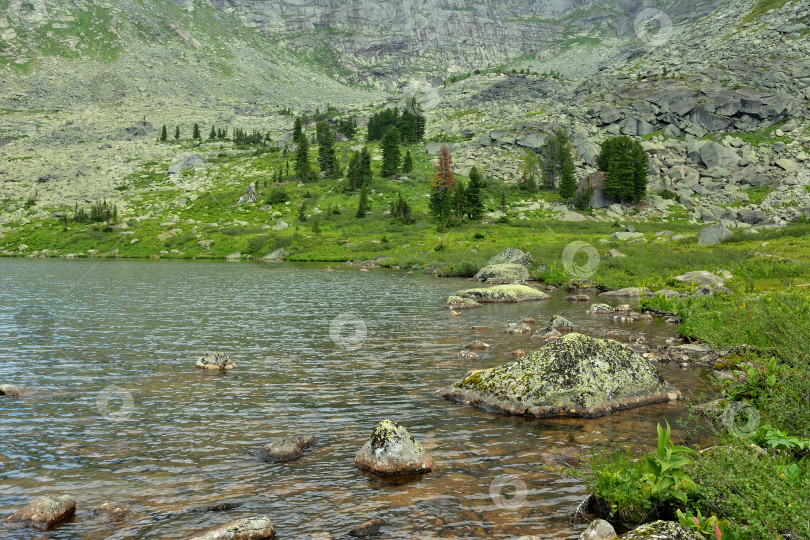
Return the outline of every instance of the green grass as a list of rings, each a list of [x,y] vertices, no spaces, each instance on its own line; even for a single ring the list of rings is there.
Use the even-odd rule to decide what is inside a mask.
[[[777,9],[782,7],[792,0],[758,0],[751,12],[742,19],[741,24],[744,24],[755,21],[772,10]]]

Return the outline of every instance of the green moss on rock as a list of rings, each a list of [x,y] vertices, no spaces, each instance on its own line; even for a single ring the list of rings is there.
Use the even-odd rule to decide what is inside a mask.
[[[680,399],[680,394],[673,386],[662,379],[652,364],[631,349],[611,340],[596,339],[573,332],[513,362],[474,373],[451,387],[439,392],[444,397],[502,413],[541,417],[558,416],[596,417],[618,410],[635,407],[651,403]]]
[[[506,284],[490,287],[469,289],[456,292],[454,296],[473,299],[479,302],[514,302],[544,300],[549,299],[550,296],[538,290],[528,286],[519,284]]]

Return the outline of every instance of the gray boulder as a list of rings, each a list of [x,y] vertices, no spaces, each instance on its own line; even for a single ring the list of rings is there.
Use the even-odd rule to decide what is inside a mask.
[[[94,508],[92,512],[94,517],[100,520],[111,523],[118,523],[126,521],[134,517],[133,512],[127,507],[110,503],[104,503],[98,507]]]
[[[508,264],[519,264],[528,268],[532,268],[534,264],[533,259],[531,255],[517,248],[509,248],[492,257],[487,263],[487,265]]]
[[[673,278],[683,283],[691,284],[701,286],[711,286],[715,285],[722,286],[724,285],[724,279],[717,275],[707,271],[691,271]]]
[[[638,298],[642,296],[649,296],[651,292],[647,289],[642,287],[628,287],[617,290],[604,292],[598,296],[605,297],[628,298]]]
[[[470,298],[464,298],[457,296],[453,295],[453,296],[448,297],[445,303],[445,307],[449,309],[468,309],[482,307],[482,304]]]
[[[286,252],[283,248],[279,248],[273,252],[266,255],[263,260],[267,262],[278,262],[283,261],[284,257],[286,256]]]
[[[76,500],[67,494],[57,496],[46,496],[38,498],[6,519],[6,525],[12,527],[28,527],[44,531],[52,528],[56,525],[75,516]]]
[[[606,521],[601,519],[597,519],[590,523],[588,527],[580,536],[580,540],[611,540],[617,537],[615,530],[611,524]]]
[[[703,537],[690,530],[683,527],[678,523],[660,520],[649,524],[642,525],[635,529],[619,537],[624,540],[702,540]]]
[[[632,240],[635,239],[644,238],[644,234],[637,232],[616,232],[609,235],[614,239],[622,241]]]
[[[226,524],[209,529],[191,537],[187,540],[269,540],[275,538],[275,530],[269,517],[263,516],[257,516],[240,519]]]
[[[576,417],[597,417],[619,410],[637,407],[648,404],[679,399],[681,395],[673,386],[662,379],[651,363],[631,349],[611,340],[597,339],[572,332],[517,360],[500,366],[475,372],[456,384],[439,392],[445,398],[497,412],[524,416],[547,417],[571,416]]]
[[[168,172],[170,174],[180,174],[185,171],[195,167],[201,166],[206,164],[205,159],[196,154],[192,154],[175,163],[169,167]]]
[[[355,463],[358,467],[383,475],[421,474],[432,471],[435,467],[433,459],[425,450],[409,433],[406,428],[390,420],[385,419],[378,423],[373,433],[360,450],[356,456]]]
[[[551,317],[546,328],[549,329],[554,329],[560,331],[572,331],[574,327],[573,323],[567,319],[559,315],[555,315]]]
[[[23,396],[26,392],[24,388],[14,385],[0,385],[0,397],[19,397]]]
[[[259,449],[257,456],[259,460],[267,462],[281,463],[291,461],[302,456],[305,450],[315,444],[316,440],[314,436],[309,435],[303,436],[284,437],[275,439],[268,444]]]
[[[276,231],[281,231],[285,230],[289,227],[288,223],[282,220],[278,220],[276,224],[271,227],[271,230]]]
[[[715,245],[732,237],[733,237],[733,233],[723,225],[718,224],[705,227],[700,230],[698,244],[701,245]]]
[[[510,263],[490,265],[483,268],[476,273],[475,279],[482,282],[493,283],[509,283],[519,281],[525,281],[530,278],[529,273],[525,266],[518,264]]]

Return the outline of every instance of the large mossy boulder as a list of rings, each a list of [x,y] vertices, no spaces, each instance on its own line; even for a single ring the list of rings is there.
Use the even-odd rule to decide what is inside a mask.
[[[529,272],[525,266],[518,264],[506,263],[487,266],[479,270],[475,275],[475,279],[482,282],[493,283],[510,283],[520,281],[527,281],[530,277]]]
[[[57,525],[74,517],[76,508],[76,500],[67,494],[57,496],[46,496],[38,498],[6,519],[6,525],[10,527],[28,527],[43,531],[52,529]]]
[[[507,248],[507,249],[491,258],[486,265],[514,264],[518,264],[528,268],[532,268],[534,264],[533,259],[531,255],[517,248]]]
[[[356,455],[355,464],[359,467],[381,475],[405,475],[426,473],[432,471],[435,466],[433,459],[425,450],[423,446],[410,435],[406,428],[390,420],[385,419],[378,423],[373,433]]]
[[[470,298],[464,298],[457,296],[452,296],[448,297],[445,303],[445,307],[449,309],[469,309],[483,307],[480,303]]]
[[[589,337],[573,332],[515,361],[474,373],[454,385],[439,392],[443,397],[501,413],[540,417],[570,416],[579,417],[598,417],[618,410],[631,408],[653,403],[680,399],[680,393],[660,376],[653,365],[633,350],[614,341]]]
[[[456,292],[454,296],[473,299],[479,302],[514,302],[544,300],[549,299],[550,296],[536,289],[525,285],[515,284],[509,284],[507,285],[497,285],[492,287],[468,289]]]

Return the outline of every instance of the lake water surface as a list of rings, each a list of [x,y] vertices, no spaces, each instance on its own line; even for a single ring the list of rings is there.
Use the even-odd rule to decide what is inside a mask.
[[[625,337],[640,332],[653,344],[675,334],[675,327],[659,320],[627,324],[584,313],[588,304],[565,302],[558,293],[548,302],[486,306],[454,318],[443,307],[443,299],[469,282],[381,269],[362,274],[356,268],[337,266],[334,273],[309,265],[142,261],[0,260],[0,383],[40,389],[29,397],[0,400],[0,516],[9,515],[39,495],[66,493],[78,499],[76,520],[38,538],[183,538],[195,531],[251,515],[269,515],[280,538],[306,538],[326,532],[337,538],[373,516],[387,521],[379,538],[507,538],[531,533],[546,538],[576,538],[586,524],[569,524],[569,513],[587,495],[580,482],[545,470],[543,452],[568,446],[587,452],[614,443],[644,448],[655,443],[655,423],[668,419],[671,425],[686,413],[682,403],[654,405],[590,420],[540,420],[496,415],[443,400],[434,391],[463,377],[470,369],[490,367],[509,360],[511,350],[536,348],[529,336],[506,336],[503,326],[530,316],[542,322],[555,313],[570,319],[582,333],[601,337],[610,329]],[[403,484],[392,484],[358,470],[352,462],[357,451],[383,417],[402,423],[433,454],[437,471]],[[300,459],[283,465],[256,461],[255,451],[274,437],[313,433],[320,442]],[[214,349],[228,352],[239,367],[225,376],[194,370],[195,358]],[[663,365],[660,372],[688,396],[708,390],[702,374]],[[123,526],[94,521],[89,510],[107,501],[129,506],[137,517]],[[462,360],[457,353],[474,338],[493,344],[477,361]],[[243,505],[230,511],[194,512],[202,506],[235,501]],[[26,532],[2,530],[0,536],[30,538]],[[490,325],[490,330],[474,331],[471,325]]]

